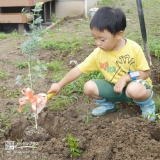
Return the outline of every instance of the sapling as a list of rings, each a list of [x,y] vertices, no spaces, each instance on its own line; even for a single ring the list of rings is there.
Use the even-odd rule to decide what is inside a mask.
[[[43,71],[48,69],[47,68],[37,57],[37,51],[39,50],[43,40],[42,36],[43,34],[43,29],[41,24],[43,20],[41,15],[39,14],[42,10],[42,6],[43,4],[44,3],[40,2],[36,4],[34,9],[32,9],[33,13],[34,14],[26,14],[28,19],[33,19],[33,21],[29,23],[30,32],[24,31],[24,35],[30,37],[22,44],[21,49],[22,47],[22,52],[28,59],[28,67],[29,71],[28,76],[24,75],[18,75],[16,79],[16,84],[20,84],[20,85],[28,83],[30,83],[30,87],[33,91],[33,83],[35,83],[38,78],[44,78],[44,77]],[[22,12],[24,13],[25,11],[23,8]]]
[[[38,2],[32,10],[33,13],[31,15],[30,13],[26,14],[28,16],[26,17],[33,20],[29,23],[30,32],[24,31],[24,35],[28,36],[29,38],[22,44],[21,49],[22,47],[22,52],[28,59],[28,75],[18,75],[16,79],[16,84],[23,85],[21,84],[29,85],[32,91],[34,90],[34,86],[35,82],[37,83],[38,78],[44,78],[44,76],[43,71],[48,69],[47,68],[39,59],[38,61],[37,52],[40,48],[40,46],[42,43],[43,38],[42,37],[43,33],[43,29],[41,24],[43,20],[41,15],[40,14],[41,10],[42,12],[42,7],[43,3],[42,2]],[[37,105],[36,107],[36,113],[34,114],[36,126],[37,129],[37,120],[38,116],[37,109]],[[26,12],[24,8],[22,11],[24,13]]]

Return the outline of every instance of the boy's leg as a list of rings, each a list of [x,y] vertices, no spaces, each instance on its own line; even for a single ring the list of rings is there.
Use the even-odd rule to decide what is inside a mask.
[[[114,84],[107,82],[109,81],[98,79],[93,79],[92,81],[95,83],[98,88],[99,93],[99,97],[105,98],[107,101],[112,102],[133,102],[133,100],[132,99],[127,97],[125,93],[126,92],[126,88],[125,86],[122,92],[122,94],[115,92],[113,88],[114,88]]]
[[[152,121],[154,121],[156,119],[155,112],[155,103],[152,99],[153,95],[153,91],[150,88],[149,83],[148,85],[147,81],[143,80],[137,80],[132,82],[129,85],[128,84],[127,90],[127,94],[128,94],[128,90],[130,90],[130,94],[128,95],[132,95],[130,97],[134,99],[133,101],[137,104],[141,106],[140,107],[142,111],[142,116],[147,118]],[[148,93],[150,93],[148,97],[148,98],[144,99],[146,100],[141,100],[141,97],[145,97],[146,96],[145,92]],[[134,92],[131,90],[133,90],[132,87],[136,92]],[[139,83],[143,85],[143,86],[139,85]],[[135,93],[137,92],[139,92],[141,94]],[[146,87],[143,87],[144,85]],[[135,96],[136,94],[137,96],[137,97]],[[140,98],[139,99],[139,100],[136,99]],[[132,83],[135,82],[137,83]],[[130,86],[130,89],[128,89],[129,88]],[[137,91],[138,90],[140,91]],[[131,93],[132,92],[134,93]]]
[[[100,106],[92,110],[92,115],[95,116],[101,116],[107,114],[105,113],[114,112],[116,110],[115,103],[116,102],[133,102],[133,100],[127,97],[126,98],[125,91],[126,88],[125,87],[122,94],[121,94],[114,92],[113,88],[114,86],[114,85],[110,83],[105,80],[92,80],[96,85],[98,89],[99,93],[99,97],[100,97],[104,98],[101,100],[95,99],[96,102],[100,104]]]

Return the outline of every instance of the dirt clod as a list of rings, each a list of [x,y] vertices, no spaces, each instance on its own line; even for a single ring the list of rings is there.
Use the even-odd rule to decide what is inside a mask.
[[[37,127],[37,129],[33,126],[29,126],[24,130],[23,135],[23,140],[26,142],[38,142],[44,140],[42,141],[46,141],[50,139],[51,137],[47,131],[43,128],[40,126]]]

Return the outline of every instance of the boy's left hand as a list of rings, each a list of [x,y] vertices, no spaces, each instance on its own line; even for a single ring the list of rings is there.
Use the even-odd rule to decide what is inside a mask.
[[[125,87],[127,83],[123,77],[119,79],[115,85],[113,89],[114,89],[115,92],[122,94],[122,91],[124,87]]]

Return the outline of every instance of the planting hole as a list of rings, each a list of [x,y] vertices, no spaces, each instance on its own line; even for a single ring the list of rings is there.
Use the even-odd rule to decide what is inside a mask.
[[[150,132],[152,138],[156,140],[156,141],[160,141],[160,128],[156,128]]]

